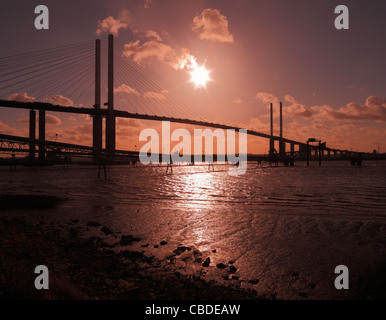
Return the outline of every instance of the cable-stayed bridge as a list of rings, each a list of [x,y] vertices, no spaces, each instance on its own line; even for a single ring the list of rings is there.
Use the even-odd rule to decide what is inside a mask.
[[[25,137],[0,132],[0,152],[19,153],[27,153],[29,161],[36,161],[36,153],[39,162],[43,164],[48,155],[67,155],[91,157],[95,160],[103,156],[112,160],[138,158],[138,152],[134,150],[116,150],[116,118],[123,118],[156,121],[166,121],[199,127],[236,130],[247,129],[248,135],[268,139],[268,155],[248,155],[248,160],[273,160],[284,161],[297,158],[308,159],[313,156],[341,159],[359,155],[346,150],[328,148],[324,142],[314,145],[304,141],[297,141],[284,138],[283,132],[282,106],[280,102],[280,135],[273,135],[273,107],[271,103],[271,133],[266,133],[248,128],[248,119],[241,124],[218,124],[209,112],[197,104],[158,73],[140,60],[125,56],[125,45],[116,41],[111,34],[106,42],[97,40],[0,58],[0,99],[0,107],[5,108],[29,110],[29,136]],[[73,143],[58,142],[46,139],[46,112],[54,112],[78,115],[86,115],[92,117],[92,146]],[[103,121],[105,121],[105,138],[103,139]],[[107,84],[107,90],[102,90],[102,84]],[[36,112],[38,112],[38,129],[36,125]],[[275,141],[278,145],[278,153],[275,149]],[[360,153],[365,157],[370,154]]]

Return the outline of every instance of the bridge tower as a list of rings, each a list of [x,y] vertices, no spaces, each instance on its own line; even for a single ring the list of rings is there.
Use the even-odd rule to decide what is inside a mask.
[[[280,102],[280,133],[279,148],[279,152],[280,160],[283,161],[286,155],[286,148],[285,143],[283,139],[283,121],[282,106],[282,102]]]
[[[39,110],[39,160],[41,161],[45,161],[45,144],[44,146],[45,140],[45,134],[46,130],[45,126],[46,118],[45,120],[46,114],[46,110],[41,108]]]
[[[30,119],[29,128],[29,139],[31,140],[29,146],[29,159],[30,161],[34,161],[35,159],[35,149],[36,129],[36,111],[32,109],[30,110],[30,114],[29,121]]]
[[[97,111],[101,109],[101,83],[100,79],[101,75],[100,46],[100,41],[101,40],[97,39],[95,45],[95,103],[94,107]],[[93,118],[93,148],[95,149],[94,156],[94,162],[97,163],[100,157],[100,152],[102,148],[102,118],[100,114],[95,114]]]
[[[115,138],[116,130],[116,120],[114,114],[114,37],[111,33],[108,38],[108,100],[107,104],[108,108],[108,112],[106,118],[106,149],[109,155],[109,160],[113,161],[116,145],[116,136]]]
[[[270,132],[271,138],[270,138],[269,155],[272,157],[274,154],[274,150],[275,150],[274,146],[275,140],[273,138],[273,103],[270,103]]]

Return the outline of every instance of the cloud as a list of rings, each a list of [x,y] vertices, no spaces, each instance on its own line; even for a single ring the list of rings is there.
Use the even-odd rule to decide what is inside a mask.
[[[112,33],[114,36],[118,36],[118,33],[120,29],[126,29],[129,27],[130,19],[130,12],[125,9],[120,12],[120,13],[117,19],[112,16],[108,16],[108,17],[101,21],[99,19],[97,29],[95,33],[99,35],[104,32]]]
[[[190,54],[189,50],[184,48],[180,50],[180,53],[169,45],[159,42],[153,40],[145,42],[141,45],[139,40],[124,45],[124,50],[123,54],[127,57],[131,57],[132,56],[134,60],[142,60],[147,59],[153,57],[157,59],[161,62],[166,64],[178,70],[181,70],[185,68],[189,68],[197,65],[196,58]]]
[[[313,116],[313,112],[312,112],[311,108],[308,107],[296,101],[295,98],[289,95],[284,96],[285,101],[289,102],[292,104],[289,106],[283,107],[285,114],[289,115],[302,117],[307,118],[309,118]]]
[[[122,93],[133,94],[137,96],[140,96],[140,93],[135,89],[125,84],[123,84],[117,88],[114,88],[114,92],[117,93]]]
[[[162,39],[159,33],[153,30],[149,30],[143,31],[135,29],[132,29],[133,34],[137,36],[142,39],[154,40],[160,42],[162,42]]]
[[[255,97],[256,97],[256,99],[260,100],[265,103],[273,103],[278,102],[278,98],[273,95],[269,93],[263,92],[258,92]]]
[[[194,26],[193,26],[192,30],[200,33],[200,39],[207,40],[215,42],[225,42],[230,43],[234,42],[233,35],[229,32],[228,27],[228,21],[226,17],[219,12],[219,10],[207,8],[198,16],[194,17],[193,22]]]
[[[159,34],[155,31],[151,30],[147,30],[145,33],[146,38],[150,39],[154,39],[158,41],[162,41],[162,39]]]
[[[145,9],[149,9],[152,4],[153,4],[153,0],[145,0],[144,7]]]
[[[46,125],[50,125],[57,126],[61,125],[62,123],[61,119],[55,116],[50,114],[46,114],[46,118],[45,116],[46,121]],[[25,124],[29,124],[30,119],[28,118],[30,117],[25,117],[23,118],[18,118],[16,121],[19,123]],[[39,116],[37,116],[37,121],[39,118]]]
[[[55,105],[57,105],[69,107],[74,105],[74,102],[70,99],[59,94],[54,96],[53,96],[48,99],[49,102]]]
[[[35,97],[30,96],[25,92],[23,93],[12,93],[7,99],[9,100],[21,102],[34,102],[36,100]]]
[[[53,115],[47,114],[46,117],[46,124],[49,125],[58,126],[62,123],[61,119]]]
[[[335,109],[327,105],[313,107],[312,109],[318,112],[319,115],[327,117],[331,119],[338,120],[365,121],[379,121],[386,122],[386,100],[382,98],[374,96],[369,96],[366,100],[365,104],[363,105],[357,103],[351,102],[345,106],[338,109]]]
[[[283,105],[283,111],[287,116],[294,117],[319,119],[326,120],[349,121],[371,121],[386,122],[386,99],[374,96],[370,96],[366,99],[365,104],[362,104],[351,102],[337,109],[328,105],[306,106],[299,102],[291,95],[288,94],[283,97],[287,105]],[[266,103],[273,102],[277,103],[279,99],[270,93],[262,92],[256,93],[256,98]],[[323,125],[319,124],[315,126],[321,127]]]
[[[118,128],[130,126],[131,127],[139,128],[143,127],[143,125],[141,121],[137,119],[123,118],[117,118],[116,123]]]
[[[21,130],[18,128],[13,127],[1,121],[0,122],[0,132],[3,134],[5,134],[17,136],[26,136],[26,134],[27,134],[25,129]],[[28,121],[29,123],[29,120]],[[24,132],[21,132],[22,131]]]
[[[146,98],[161,100],[166,100],[166,96],[164,94],[155,92],[146,92],[144,95],[145,99]]]

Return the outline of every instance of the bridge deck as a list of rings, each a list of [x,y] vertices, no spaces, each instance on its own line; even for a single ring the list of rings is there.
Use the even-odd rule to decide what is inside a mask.
[[[0,107],[36,110],[43,110],[55,112],[69,113],[95,115],[99,115],[105,118],[109,111],[106,109],[67,107],[39,102],[24,102],[5,100],[0,100]],[[227,130],[229,129],[238,131],[244,129],[238,127],[227,125],[195,120],[152,115],[134,113],[118,110],[110,110],[115,117],[138,119],[156,121],[169,121],[175,123],[185,124],[213,128],[217,128]],[[267,134],[251,130],[247,130],[247,134],[250,135],[278,141],[282,140],[284,142],[297,145],[301,148],[307,147],[306,143]],[[324,148],[325,151],[347,153],[350,151],[344,150],[328,148]],[[318,148],[310,145],[310,146],[310,148]]]

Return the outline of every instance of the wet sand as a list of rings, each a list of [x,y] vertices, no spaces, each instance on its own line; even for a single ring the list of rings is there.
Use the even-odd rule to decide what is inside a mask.
[[[78,220],[73,220],[65,225],[48,222],[43,216],[37,220],[28,220],[24,217],[0,217],[0,299],[31,299],[114,300],[118,299],[139,300],[175,299],[180,300],[201,299],[206,300],[287,299],[281,294],[277,297],[277,290],[272,287],[271,294],[258,292],[265,279],[240,279],[234,261],[216,263],[197,249],[189,246],[178,246],[161,260],[149,254],[149,245],[154,250],[166,249],[169,245],[165,240],[161,241],[157,244],[148,244],[133,235],[117,233],[95,221],[90,221],[84,225]],[[385,273],[386,263],[380,262],[350,282],[351,289],[329,298],[334,299],[385,299],[386,278]],[[282,290],[299,291],[295,299],[316,299],[307,289],[318,292],[318,280],[306,284],[303,272],[290,274],[291,281],[279,284]],[[33,271],[37,265],[46,265],[50,272],[50,290],[36,290],[34,286],[35,275]],[[208,273],[223,274],[226,281],[217,282],[204,277]],[[216,256],[216,250],[212,250],[211,256]],[[319,268],[315,266],[315,270],[306,270],[312,273]]]
[[[47,299],[106,300],[117,299],[140,300],[175,299],[181,300],[198,299],[216,300],[221,299],[234,299],[238,300],[275,298],[258,296],[257,291],[241,289],[237,284],[226,286],[202,280],[199,276],[189,277],[168,266],[170,262],[157,260],[152,256],[146,256],[143,252],[130,250],[130,245],[141,240],[133,236],[127,235],[117,237],[120,242],[110,245],[97,236],[83,238],[81,230],[96,228],[101,234],[113,235],[109,229],[91,221],[85,226],[78,226],[79,221],[74,220],[69,226],[57,226],[47,223],[43,217],[38,221],[28,221],[23,217],[12,218],[0,217],[0,224],[0,290],[0,299]],[[44,265],[48,267],[50,274],[50,290],[36,290],[34,286],[35,277],[34,270],[37,265]]]

